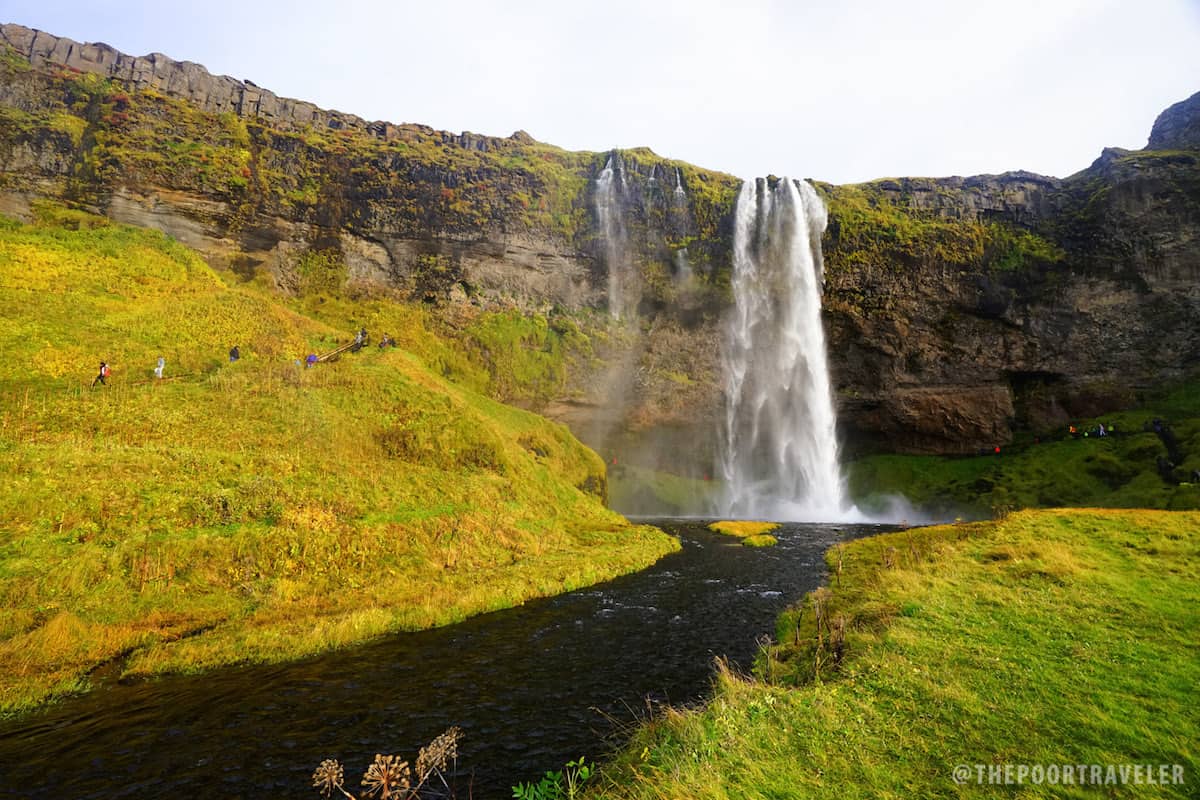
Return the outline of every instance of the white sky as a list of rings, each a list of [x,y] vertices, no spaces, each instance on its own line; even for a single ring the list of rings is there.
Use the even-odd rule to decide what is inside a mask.
[[[775,173],[844,183],[888,176],[973,174],[1022,169],[1063,177],[1089,165],[1104,146],[1142,148],[1158,112],[1200,90],[1200,0],[929,0],[924,2],[761,0],[419,0],[292,0],[288,2],[241,0],[118,0],[113,3],[0,0],[0,18],[82,41],[103,41],[129,54],[164,53],[293,97],[365,117],[502,136],[523,128],[540,140],[574,150],[648,146],[659,154],[745,177]]]

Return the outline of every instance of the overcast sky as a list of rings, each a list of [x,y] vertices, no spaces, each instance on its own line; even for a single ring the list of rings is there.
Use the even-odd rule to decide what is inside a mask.
[[[290,96],[364,117],[503,136],[522,128],[540,140],[575,150],[648,146],[661,155],[748,177],[773,173],[845,183],[887,176],[973,174],[1022,169],[1063,177],[1087,166],[1105,146],[1142,148],[1158,112],[1200,90],[1200,0],[932,0],[928,2],[715,0],[436,0],[255,2],[251,0],[72,2],[2,0],[0,18],[82,41],[103,41],[129,54],[164,53]]]

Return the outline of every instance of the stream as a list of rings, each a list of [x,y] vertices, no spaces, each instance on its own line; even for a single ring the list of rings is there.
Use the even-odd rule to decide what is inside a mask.
[[[892,529],[886,526],[789,524],[774,532],[780,544],[766,548],[743,547],[736,539],[708,532],[698,520],[650,520],[681,539],[684,548],[644,571],[571,593],[480,616],[443,628],[394,636],[366,645],[287,664],[230,668],[204,674],[108,685],[37,714],[0,722],[0,797],[67,798],[319,798],[310,775],[323,758],[337,758],[345,765],[346,788],[358,795],[361,775],[376,753],[396,754],[412,763],[419,748],[452,724],[465,729],[458,761],[460,798],[508,798],[512,783],[531,780],[577,757],[602,758],[651,704],[701,701],[710,686],[714,657],[725,656],[746,670],[752,665],[759,635],[773,633],[776,614],[823,580],[823,552],[835,542]]]

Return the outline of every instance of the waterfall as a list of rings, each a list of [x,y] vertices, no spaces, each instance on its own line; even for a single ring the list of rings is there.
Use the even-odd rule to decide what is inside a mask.
[[[742,184],[736,206],[732,283],[735,305],[728,323],[722,354],[726,411],[720,470],[726,485],[721,511],[722,516],[804,521],[842,521],[855,514],[846,504],[838,459],[834,409],[820,312],[823,265],[819,240],[827,222],[825,206],[810,184],[781,178],[774,186],[761,179]]]
[[[682,184],[680,168],[676,167],[675,170],[675,185],[673,194],[676,199],[684,199],[686,194]]]
[[[682,285],[690,284],[693,273],[688,258],[688,252],[686,246],[675,251],[673,255],[673,259],[675,268],[675,277],[678,283]]]
[[[610,316],[619,319],[625,316],[625,299],[627,292],[624,279],[626,270],[627,256],[626,235],[620,201],[623,178],[620,161],[611,155],[596,180],[594,199],[599,229],[603,237],[605,262],[608,278],[608,304]]]

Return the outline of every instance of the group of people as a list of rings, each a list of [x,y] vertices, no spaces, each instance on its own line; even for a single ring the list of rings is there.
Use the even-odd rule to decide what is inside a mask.
[[[1117,436],[1117,428],[1115,424],[1110,424],[1107,426],[1103,423],[1099,423],[1097,426],[1088,430],[1080,430],[1074,425],[1070,425],[1068,429],[1069,436],[1074,439],[1083,438]]]
[[[108,361],[100,361],[100,372],[96,373],[96,377],[91,382],[92,389],[95,389],[97,383],[107,387],[109,375],[113,373],[113,368],[108,366]],[[159,356],[154,366],[154,374],[155,380],[162,380],[162,373],[167,367],[167,360],[163,356]],[[238,348],[235,344],[233,350],[229,350],[229,361],[236,361],[240,355],[235,357],[234,354]]]
[[[107,380],[111,374],[111,368],[106,361],[101,361],[98,373],[94,379],[92,385],[93,390],[97,384],[107,386]],[[365,327],[360,327],[350,348],[355,353],[368,343],[368,334]],[[163,380],[166,361],[164,357],[160,355],[154,368],[154,375],[156,380]],[[390,334],[384,333],[378,345],[380,349],[397,346],[396,342]],[[235,344],[228,352],[229,363],[239,362],[241,355],[239,345]],[[315,353],[309,353],[304,362],[305,368],[312,368],[322,359]]]
[[[92,385],[92,389],[98,384],[107,386],[107,379],[111,373],[111,368],[105,361],[101,361],[99,367],[98,373],[94,379]],[[164,357],[160,355],[157,359],[156,365],[153,370],[155,379],[159,380],[163,379],[166,361]],[[236,360],[231,357],[231,361]]]

